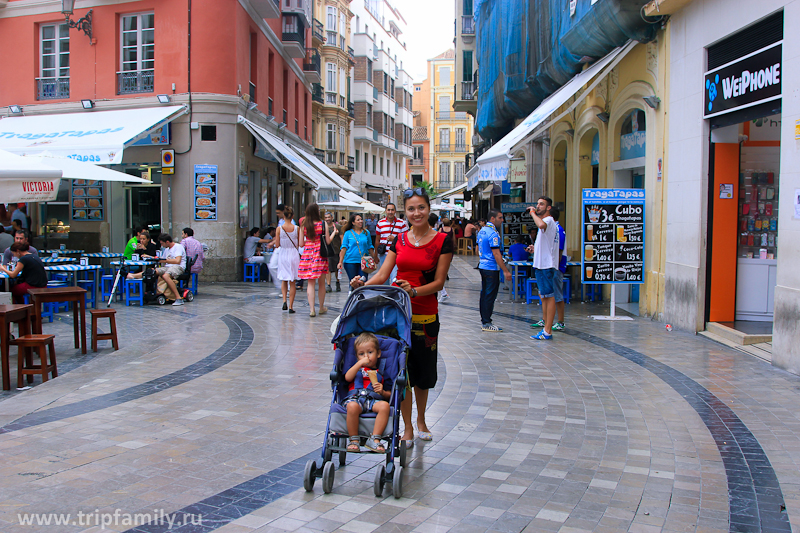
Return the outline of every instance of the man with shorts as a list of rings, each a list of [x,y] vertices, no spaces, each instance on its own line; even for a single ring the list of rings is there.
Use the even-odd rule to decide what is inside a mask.
[[[544,319],[544,329],[536,335],[530,337],[536,340],[552,340],[552,329],[556,311],[555,294],[556,272],[558,268],[559,258],[558,254],[559,246],[559,234],[556,223],[550,213],[552,206],[552,200],[548,197],[542,196],[538,199],[536,207],[529,207],[530,214],[539,230],[534,245],[534,255],[533,266],[536,270],[536,278],[543,309]]]
[[[185,250],[181,244],[174,243],[172,238],[169,234],[163,233],[159,237],[159,242],[162,248],[161,256],[156,259],[165,262],[164,266],[158,267],[155,271],[165,282],[171,291],[176,295],[176,299],[172,306],[183,306],[184,302],[173,279],[184,273],[186,264],[186,254]],[[143,272],[132,274],[128,274],[127,279],[141,279]]]
[[[559,224],[560,210],[556,207],[552,207],[550,213],[553,218],[556,222],[559,235],[559,253],[558,251],[559,265],[556,271],[554,287],[556,311],[557,318],[552,327],[552,331],[564,331],[565,327],[564,320],[564,316],[565,306],[563,292],[563,281],[566,270],[567,257],[565,253],[566,245],[566,234],[564,228]],[[545,323],[544,318],[530,326],[533,328],[544,327]]]

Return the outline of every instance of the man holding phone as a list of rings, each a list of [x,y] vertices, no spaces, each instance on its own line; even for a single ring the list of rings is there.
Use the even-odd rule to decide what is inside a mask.
[[[535,207],[531,206],[528,209],[538,229],[533,249],[534,258],[533,262],[544,318],[544,329],[530,338],[536,340],[551,340],[553,323],[556,311],[555,294],[556,272],[559,265],[559,234],[557,225],[550,213],[552,206],[552,199],[545,196],[540,196]]]

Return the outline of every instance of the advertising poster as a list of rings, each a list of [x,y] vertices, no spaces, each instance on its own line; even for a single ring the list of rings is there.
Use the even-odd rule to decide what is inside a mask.
[[[535,207],[536,203],[503,203],[500,208],[504,218],[503,227],[498,229],[501,233],[504,249],[506,249],[515,242],[515,237],[521,235],[527,237],[529,229],[536,227],[533,219],[528,211],[528,207]]]
[[[194,199],[195,211],[194,220],[217,220],[217,190],[218,168],[216,165],[195,165],[194,170]]]
[[[584,189],[582,201],[582,282],[592,284],[640,284],[644,282],[645,195],[644,189]]]
[[[103,182],[99,181],[78,179],[79,180],[72,180],[72,187],[71,191],[72,195],[72,221],[100,221],[104,220],[104,207]]]

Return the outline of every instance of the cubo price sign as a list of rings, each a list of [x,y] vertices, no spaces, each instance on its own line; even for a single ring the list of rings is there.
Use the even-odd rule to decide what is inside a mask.
[[[644,189],[584,189],[582,200],[582,282],[592,284],[640,284],[644,282],[645,193]]]

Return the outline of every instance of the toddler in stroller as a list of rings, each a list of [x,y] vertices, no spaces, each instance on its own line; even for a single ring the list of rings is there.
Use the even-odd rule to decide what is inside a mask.
[[[347,453],[364,453],[385,455],[385,464],[378,464],[374,480],[374,492],[377,497],[382,495],[384,484],[390,484],[395,498],[402,496],[402,473],[406,463],[406,443],[399,439],[399,410],[406,388],[406,356],[410,345],[411,319],[410,299],[404,290],[392,286],[370,286],[356,289],[347,300],[339,320],[333,340],[335,348],[334,363],[330,376],[333,391],[322,451],[322,465],[318,468],[314,459],[307,462],[304,474],[304,488],[311,492],[316,478],[322,478],[323,492],[328,493],[332,491],[335,469],[332,459],[334,453],[338,453],[340,466],[345,466]],[[399,457],[399,466],[395,467],[394,458]]]

